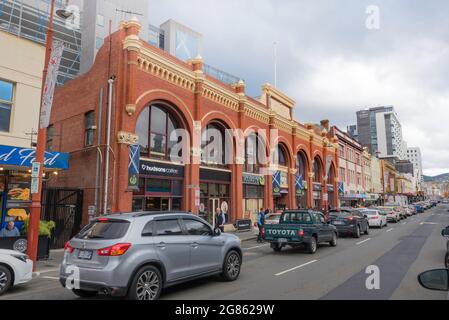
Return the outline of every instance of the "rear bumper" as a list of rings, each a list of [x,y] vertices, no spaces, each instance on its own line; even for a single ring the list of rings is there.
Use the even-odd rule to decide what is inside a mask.
[[[109,296],[124,297],[127,293],[127,288],[125,287],[112,287],[104,283],[84,281],[79,281],[79,285],[76,289],[81,289],[81,290],[97,292],[102,293]],[[67,277],[65,277],[61,276],[59,280],[62,287],[67,288]]]
[[[352,234],[356,232],[356,227],[355,225],[343,226],[335,225],[335,226],[337,229],[338,233],[345,234],[351,233]]]

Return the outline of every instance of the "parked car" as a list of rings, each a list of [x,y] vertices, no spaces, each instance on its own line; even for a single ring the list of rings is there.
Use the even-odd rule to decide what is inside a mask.
[[[218,274],[226,281],[235,281],[239,276],[242,263],[242,255],[241,242],[237,236],[230,234],[222,234],[218,228],[214,230],[210,224],[198,217],[183,212],[145,212],[143,213],[115,214],[95,219],[76,236],[66,244],[64,258],[60,268],[60,282],[65,288],[72,267],[78,267],[80,276],[79,287],[72,290],[74,294],[83,297],[92,297],[100,293],[112,296],[126,297],[133,300],[157,300],[164,288],[186,281]]]
[[[267,216],[265,218],[265,224],[268,225],[275,224],[279,224],[281,215],[283,214],[279,213],[269,213],[271,214],[267,214]]]
[[[419,215],[419,213],[423,213],[425,212],[424,207],[420,204],[418,204],[416,205],[415,206],[416,211]]]
[[[366,209],[361,211],[364,215],[368,217],[369,227],[377,227],[382,228],[387,225],[387,215],[384,213],[382,213],[378,210]]]
[[[339,234],[351,234],[356,238],[360,238],[362,233],[369,234],[369,225],[368,218],[362,213],[363,209],[353,210],[349,212],[346,210],[331,212],[329,218],[329,222],[337,228]]]
[[[385,214],[387,218],[387,222],[392,222],[396,223],[400,221],[400,215],[397,211],[390,207],[378,207],[374,209],[381,211],[380,212],[380,213]]]
[[[16,251],[0,249],[0,296],[6,293],[11,287],[23,284],[29,282],[32,278],[33,266],[33,262],[29,259],[27,255]]]
[[[266,225],[263,230],[264,239],[269,242],[271,247],[276,252],[280,252],[286,245],[293,247],[305,246],[310,254],[314,254],[317,250],[319,243],[328,243],[332,246],[337,246],[338,231],[334,226],[326,222],[324,215],[319,212],[304,210],[294,210],[284,212],[281,217],[279,225]]]
[[[408,217],[414,216],[412,215],[414,214],[412,209],[407,206],[404,206],[403,209],[407,216]]]

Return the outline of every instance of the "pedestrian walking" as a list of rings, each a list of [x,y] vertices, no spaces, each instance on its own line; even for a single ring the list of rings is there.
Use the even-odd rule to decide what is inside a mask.
[[[265,214],[263,208],[261,208],[258,213],[258,217],[257,224],[259,231],[258,237],[257,240],[258,243],[262,243],[263,241],[262,232],[265,222]]]

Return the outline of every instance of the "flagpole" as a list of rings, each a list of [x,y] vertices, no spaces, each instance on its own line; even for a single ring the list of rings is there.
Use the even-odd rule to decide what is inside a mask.
[[[27,252],[30,258],[33,262],[33,270],[36,270],[37,253],[38,249],[39,229],[41,211],[42,191],[42,186],[43,166],[45,154],[45,149],[47,134],[46,128],[41,128],[39,120],[39,127],[38,132],[36,153],[35,158],[35,162],[40,164],[38,179],[38,192],[33,194],[32,195],[32,200],[31,209],[27,234]],[[45,57],[42,81],[41,94],[41,101],[40,108],[42,109],[45,86],[52,49],[53,35],[53,20],[54,16],[55,0],[51,0],[50,17],[47,33]]]

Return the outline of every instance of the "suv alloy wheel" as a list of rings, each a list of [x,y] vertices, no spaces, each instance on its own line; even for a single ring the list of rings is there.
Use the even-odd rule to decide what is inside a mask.
[[[232,251],[229,251],[225,258],[222,276],[225,281],[235,281],[239,276],[241,269],[241,258],[239,254],[239,253],[234,250],[230,250]]]
[[[159,270],[155,266],[149,265],[141,268],[135,275],[128,293],[128,298],[132,300],[139,300],[148,301],[157,300],[161,294],[163,282],[161,274]]]

